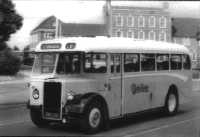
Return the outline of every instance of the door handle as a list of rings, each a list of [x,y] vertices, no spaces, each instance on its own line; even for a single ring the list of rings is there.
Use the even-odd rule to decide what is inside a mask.
[[[109,92],[111,90],[111,86],[110,83],[105,83],[104,86]]]
[[[150,92],[150,99],[151,101],[153,97],[153,93],[151,92]]]

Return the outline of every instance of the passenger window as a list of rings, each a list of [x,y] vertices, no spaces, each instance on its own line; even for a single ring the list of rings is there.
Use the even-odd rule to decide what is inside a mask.
[[[167,54],[157,54],[156,59],[157,66],[157,70],[169,70],[169,55]]]
[[[140,61],[139,54],[125,54],[124,61],[124,72],[139,72],[140,70]]]
[[[111,69],[111,73],[116,73],[114,72],[119,73],[120,71],[120,55],[111,55],[111,67],[110,65]]]
[[[171,54],[170,64],[171,62],[171,70],[177,70],[182,69],[182,66],[181,55],[177,55],[173,54],[172,56]]]
[[[182,57],[183,63],[183,68],[186,69],[191,69],[191,64],[189,55],[184,55],[182,56],[183,58]]]
[[[84,71],[87,73],[106,73],[107,71],[107,59],[106,54],[100,53],[89,53],[85,54],[85,60]]]
[[[141,54],[141,70],[144,71],[154,71],[155,69],[155,54]]]

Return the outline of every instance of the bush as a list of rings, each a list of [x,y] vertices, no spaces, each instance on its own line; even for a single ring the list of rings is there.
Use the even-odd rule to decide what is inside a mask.
[[[19,58],[13,54],[9,48],[6,48],[6,49],[0,52],[0,75],[14,75],[19,71],[21,63],[20,58]]]
[[[23,62],[24,65],[27,65],[32,66],[33,64],[34,59],[29,57],[24,58],[26,57],[24,57]]]

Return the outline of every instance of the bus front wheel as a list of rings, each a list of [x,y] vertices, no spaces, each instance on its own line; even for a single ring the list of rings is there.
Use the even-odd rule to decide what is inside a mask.
[[[81,126],[82,130],[85,130],[83,131],[89,134],[92,134],[98,132],[101,128],[103,124],[103,115],[102,106],[100,102],[96,101],[92,102],[91,103],[87,108],[86,108],[83,119],[81,121]]]
[[[178,111],[179,103],[178,94],[177,93],[173,91],[169,91],[169,92],[166,97],[164,109],[166,113],[166,114],[172,116],[170,115],[175,115]]]
[[[41,111],[36,110],[32,109],[30,109],[30,114],[32,122],[38,127],[40,128],[48,126],[49,122],[48,121],[43,119],[42,116],[42,115]]]

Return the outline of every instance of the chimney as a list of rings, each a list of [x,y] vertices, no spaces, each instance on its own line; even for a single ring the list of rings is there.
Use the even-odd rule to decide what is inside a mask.
[[[162,7],[164,10],[168,10],[169,8],[169,3],[166,1],[164,1],[162,5]]]

